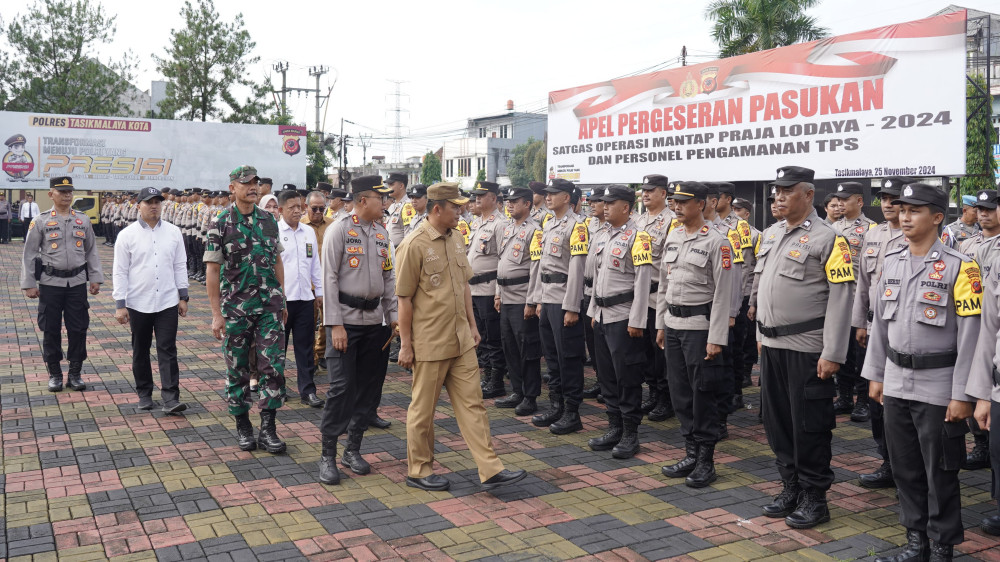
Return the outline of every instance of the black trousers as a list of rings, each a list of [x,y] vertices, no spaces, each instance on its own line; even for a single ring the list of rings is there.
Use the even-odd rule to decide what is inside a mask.
[[[582,401],[583,381],[584,329],[582,321],[568,327],[564,326],[564,311],[560,304],[541,304],[540,321],[540,334],[543,352],[550,377],[548,385],[549,393],[562,395],[567,406],[578,407]]]
[[[380,325],[344,325],[347,336],[347,351],[341,352],[333,348],[329,330],[327,334],[327,346],[326,359],[330,382],[320,425],[322,437],[335,438],[345,433],[359,434],[365,431],[379,404],[388,364],[388,349],[381,349],[390,334],[389,326]]]
[[[502,351],[505,356],[513,391],[527,397],[539,397],[541,389],[541,376],[540,369],[541,347],[539,332],[539,320],[537,316],[524,320],[524,304],[501,304],[500,321],[502,341]]]
[[[732,370],[733,378],[733,394],[742,395],[744,374],[749,374],[756,359],[755,332],[747,315],[749,308],[749,297],[744,297],[733,330],[734,339],[731,343],[733,366]],[[754,351],[752,355],[748,355],[746,341],[752,331],[754,338]]]
[[[848,351],[845,362],[835,376],[837,381],[837,386],[841,393],[847,396],[868,397],[868,381],[860,376],[864,361],[866,350],[857,343],[856,338],[857,328],[851,327],[850,332]]]
[[[645,362],[643,369],[644,380],[651,392],[655,390],[661,394],[665,394],[667,399],[670,399],[670,391],[666,361],[663,352],[656,343],[656,310],[650,307],[647,311],[646,329],[644,333],[645,340],[644,351]]]
[[[878,453],[886,463],[891,463],[886,442],[884,424],[884,409],[882,405],[875,401],[869,399],[869,406],[872,436],[876,444]],[[866,355],[866,347],[862,347],[854,342],[857,347],[856,361],[858,366],[863,366]],[[868,388],[867,379],[862,379],[863,383],[858,384],[854,387],[860,392],[864,392],[863,396],[868,396]],[[856,330],[855,328],[852,332],[852,339]]]
[[[666,358],[672,404],[681,426],[681,433],[687,441],[714,445],[718,440],[720,428],[719,421],[722,410],[717,405],[720,389],[730,384],[729,372],[721,354],[710,361],[705,361],[708,334],[708,330],[677,330],[666,328],[665,333],[665,343],[663,354]]]
[[[0,242],[10,242],[10,219],[8,218],[6,219],[0,219]]]
[[[67,331],[68,345],[66,357],[70,362],[87,360],[86,335],[89,324],[89,304],[87,296],[87,282],[71,287],[65,287],[39,284],[39,302],[37,320],[39,328],[43,333],[42,351],[44,363],[59,363],[63,358],[61,330],[64,321]]]
[[[768,442],[776,456],[776,464],[783,482],[800,484],[805,489],[822,492],[829,489],[835,478],[830,464],[832,457],[832,431],[836,425],[832,399],[836,393],[833,379],[823,380],[817,377],[817,365],[821,354],[794,351],[763,346],[761,360],[762,381],[761,386],[763,419]]]
[[[994,430],[989,432],[992,479],[992,497],[996,499],[1000,498],[1000,430]],[[991,401],[991,420],[1000,420],[1000,402]]]
[[[150,357],[150,347],[154,334],[156,340],[157,358],[159,369],[161,398],[166,403],[179,401],[179,369],[177,357],[176,338],[178,327],[178,305],[153,313],[144,313],[128,308],[132,340],[133,359],[132,364],[137,394],[140,398],[151,397],[154,387]]]
[[[933,540],[941,544],[956,545],[965,541],[961,513],[961,499],[958,473],[966,454],[965,438],[968,428],[966,421],[944,422],[947,407],[885,396],[884,400],[885,426],[900,506],[899,521],[905,528],[923,531]]]
[[[596,353],[594,329],[591,324],[591,318],[586,315],[592,297],[589,295],[584,295],[584,299],[581,308],[580,318],[584,325],[586,348],[587,354],[593,364],[596,374]]]
[[[494,296],[472,296],[474,317],[482,340],[476,350],[480,367],[497,369],[506,372],[507,367],[503,352],[500,322],[500,313],[495,309]]]
[[[741,316],[747,324],[745,337],[742,345],[743,351],[743,370],[740,374],[750,375],[753,367],[759,360],[756,337],[756,328],[754,322],[749,320],[748,316],[749,306],[749,296],[745,296],[743,302],[741,309]],[[737,322],[741,321],[737,318]]]
[[[286,356],[289,339],[293,341],[297,373],[298,393],[302,396],[316,392],[314,381],[315,367],[313,353],[313,346],[315,342],[315,332],[314,301],[288,300],[287,305],[288,316],[284,326]]]
[[[612,415],[621,415],[624,423],[639,426],[644,415],[641,409],[643,376],[639,366],[645,359],[644,349],[645,337],[632,338],[628,333],[628,319],[607,324],[599,322],[594,323],[596,356],[595,361],[598,366],[598,380],[608,413]]]

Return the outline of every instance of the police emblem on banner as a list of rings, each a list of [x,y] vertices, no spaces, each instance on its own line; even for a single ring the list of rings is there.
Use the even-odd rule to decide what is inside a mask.
[[[2,157],[2,170],[8,175],[8,181],[28,181],[27,177],[34,169],[34,161],[32,156],[26,149],[27,140],[25,136],[21,134],[15,134],[6,140],[5,144],[8,150]]]
[[[701,92],[707,94],[717,90],[717,77],[719,69],[718,67],[707,67],[701,71]]]
[[[279,126],[279,135],[283,136],[282,147],[282,151],[289,156],[293,156],[299,153],[301,150],[299,139],[300,136],[305,136],[306,132],[304,127],[294,126]]]
[[[698,83],[689,71],[686,78],[682,83],[680,87],[680,94],[682,98],[689,98],[693,97],[699,93],[699,87]]]

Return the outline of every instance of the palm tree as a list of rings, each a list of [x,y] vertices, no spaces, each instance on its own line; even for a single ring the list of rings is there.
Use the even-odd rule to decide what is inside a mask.
[[[828,35],[828,29],[817,26],[815,18],[806,15],[803,11],[818,4],[820,0],[713,0],[706,10],[706,17],[715,22],[712,34],[720,48],[720,56],[728,57],[790,45],[798,42],[815,40]]]

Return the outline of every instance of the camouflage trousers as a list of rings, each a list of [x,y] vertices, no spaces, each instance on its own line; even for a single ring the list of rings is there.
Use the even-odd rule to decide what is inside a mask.
[[[284,333],[279,313],[264,312],[256,315],[226,319],[223,349],[227,367],[226,393],[229,413],[235,416],[248,412],[251,407],[249,385],[251,362],[255,362],[260,396],[258,409],[276,409],[282,406],[287,398],[284,371],[285,354],[284,349]]]

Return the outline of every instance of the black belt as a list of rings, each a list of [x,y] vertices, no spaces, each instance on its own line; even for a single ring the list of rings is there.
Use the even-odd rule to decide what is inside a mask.
[[[469,281],[470,284],[480,284],[495,280],[497,279],[497,273],[498,272],[495,271],[474,275]]]
[[[874,315],[874,311],[873,310],[869,310],[867,314],[867,320],[869,323],[873,322]]]
[[[594,278],[590,277],[584,277],[584,286],[589,287],[593,287]]]
[[[510,278],[501,278],[497,277],[496,279],[499,286],[511,286],[524,284],[529,282],[530,278],[529,276],[522,276],[524,277]]]
[[[651,283],[649,292],[652,294],[657,292],[659,287],[659,283],[657,282],[653,282],[655,283]]]
[[[992,375],[993,385],[996,386],[1000,386],[1000,373],[997,369],[995,365],[992,370]]]
[[[85,264],[69,270],[62,270],[54,268],[50,266],[45,266],[41,269],[46,275],[54,277],[65,278],[69,278],[74,277],[87,270],[87,265]]]
[[[898,366],[909,369],[933,369],[950,367],[954,367],[957,357],[957,352],[951,352],[916,355],[901,353],[888,346],[887,353],[888,357],[892,362]]]
[[[699,305],[689,306],[667,304],[667,309],[673,317],[684,318],[702,315],[710,318],[712,307],[711,303],[707,303]]]
[[[762,335],[766,337],[779,337],[795,335],[823,328],[825,323],[825,318],[817,318],[812,320],[784,326],[767,327],[758,321],[758,327]]]
[[[632,301],[634,298],[634,293],[630,291],[630,292],[620,294],[607,297],[600,297],[594,296],[593,299],[597,305],[603,308],[611,307],[620,304]]]
[[[368,311],[375,310],[379,305],[382,297],[376,297],[369,299],[348,295],[342,292],[339,292],[339,302],[353,308]]]
[[[543,273],[541,278],[542,282],[547,284],[556,283],[564,283],[568,281],[568,275],[560,273]]]

